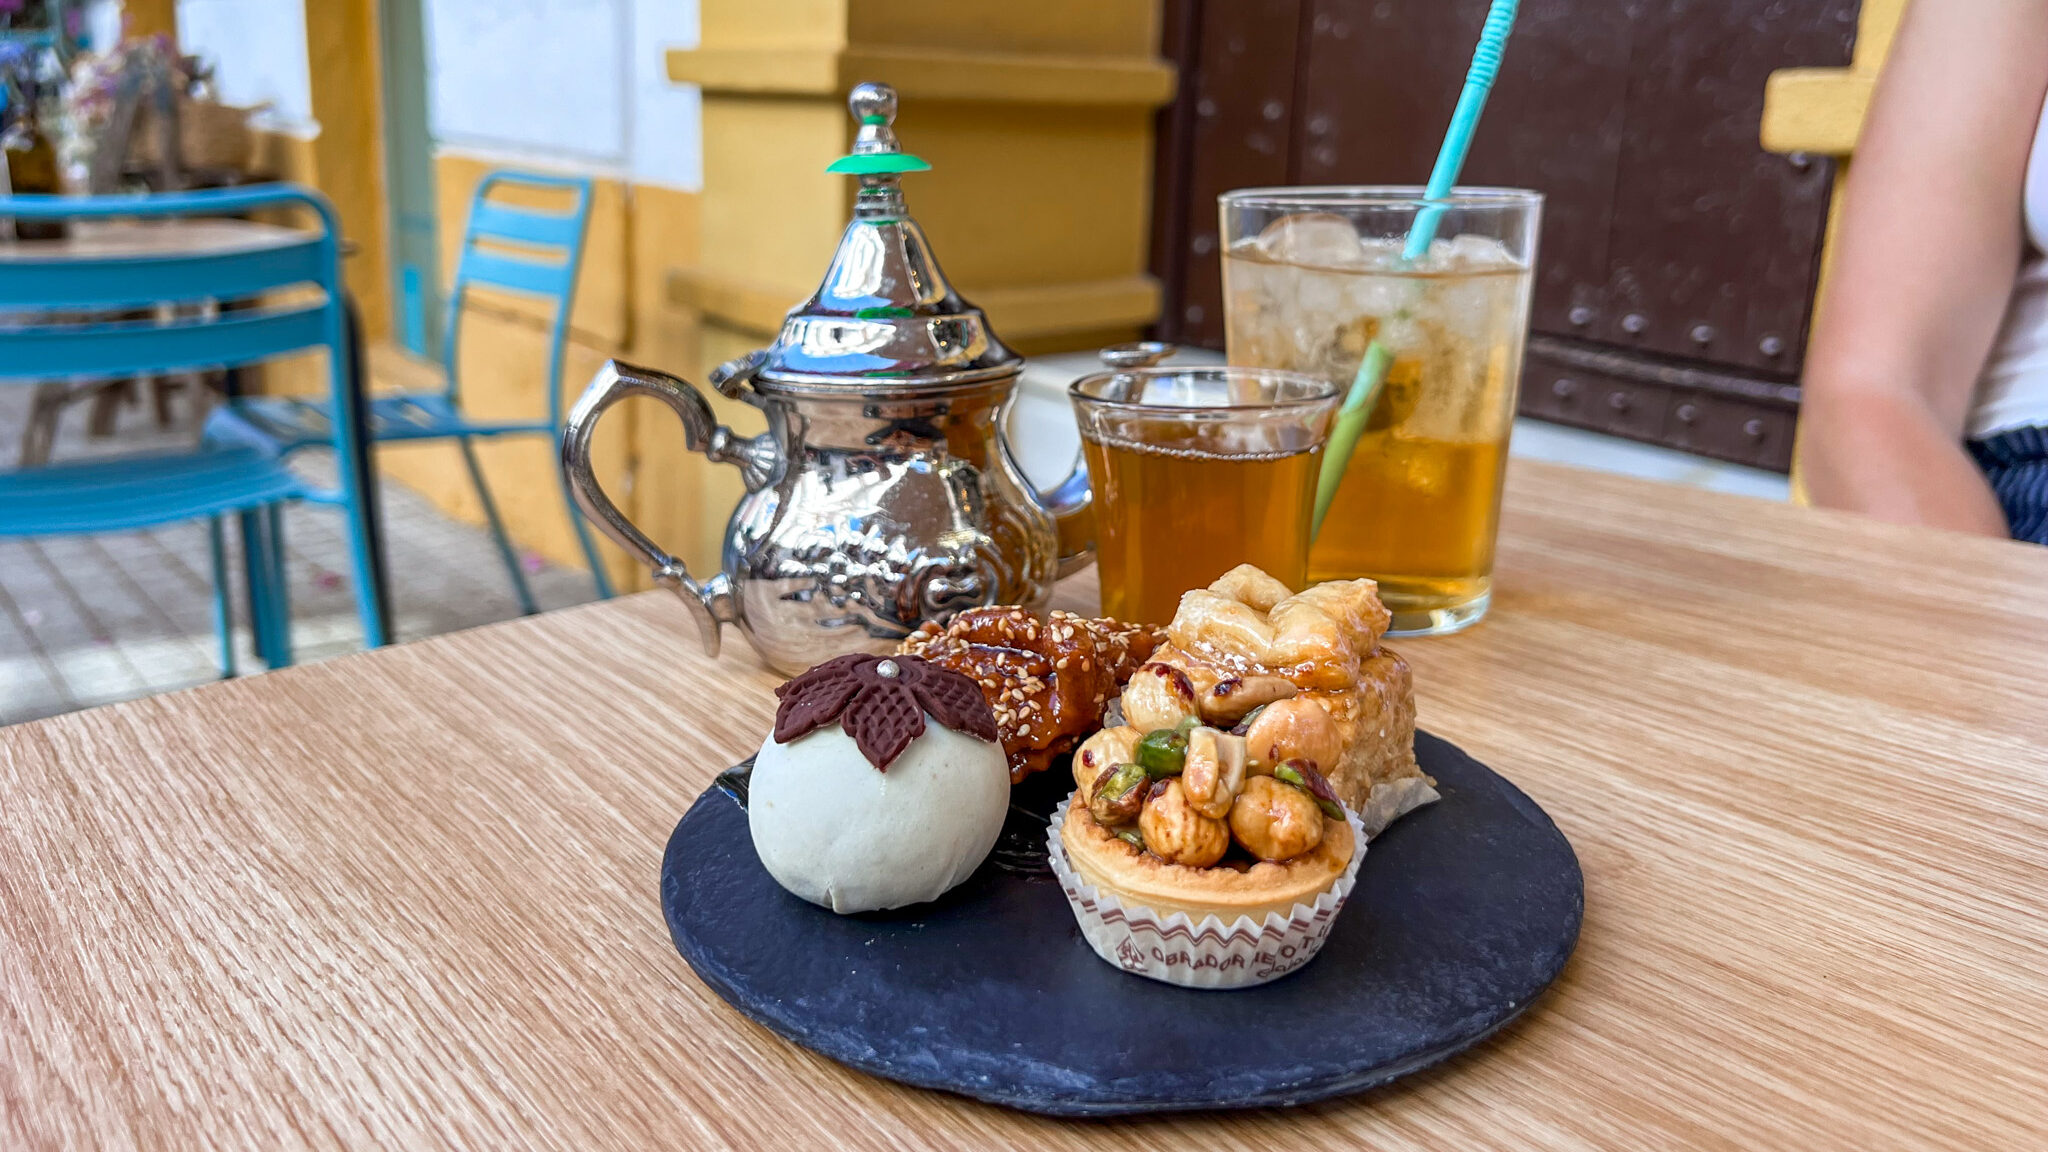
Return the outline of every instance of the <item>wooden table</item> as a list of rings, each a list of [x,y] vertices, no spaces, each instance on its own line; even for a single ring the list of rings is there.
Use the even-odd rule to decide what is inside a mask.
[[[672,950],[658,909],[656,871],[672,824],[717,771],[754,748],[772,719],[771,678],[734,637],[718,662],[700,656],[690,619],[662,592],[0,731],[0,1147],[951,1148],[1119,1149],[2048,1146],[2048,550],[1882,526],[1804,510],[1519,462],[1512,473],[1495,616],[1467,635],[1402,646],[1416,667],[1423,722],[1513,778],[1553,815],[1583,857],[1588,907],[1581,947],[1560,982],[1523,1020],[1480,1048],[1386,1090],[1298,1111],[1188,1116],[1129,1123],[1059,1123],[885,1083],[819,1060],[745,1021],[704,989]]]
[[[178,217],[141,220],[71,220],[64,238],[0,242],[0,262],[46,263],[58,260],[165,257],[252,252],[289,246],[303,241],[304,233],[284,226],[233,218]]]

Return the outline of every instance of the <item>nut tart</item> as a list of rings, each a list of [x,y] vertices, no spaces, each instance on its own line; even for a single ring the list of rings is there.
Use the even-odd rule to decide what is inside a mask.
[[[1106,960],[1136,974],[1193,987],[1240,987],[1276,978],[1315,955],[1354,883],[1365,832],[1320,772],[1305,758],[1254,766],[1246,735],[1204,725],[1191,715],[1173,726],[1144,732],[1128,725],[1102,730],[1085,742],[1072,760],[1076,790],[1055,814],[1049,834],[1049,860],[1089,944]],[[1306,705],[1325,741],[1333,740],[1330,722],[1317,706]]]
[[[1070,868],[1087,883],[1129,905],[1147,907],[1162,917],[1182,912],[1195,924],[1212,915],[1227,926],[1242,916],[1262,925],[1270,913],[1286,919],[1297,905],[1310,905],[1346,873],[1357,844],[1347,820],[1325,818],[1324,832],[1314,849],[1282,862],[1247,860],[1200,868],[1168,863],[1120,838],[1099,824],[1087,810],[1070,808],[1060,833]]]

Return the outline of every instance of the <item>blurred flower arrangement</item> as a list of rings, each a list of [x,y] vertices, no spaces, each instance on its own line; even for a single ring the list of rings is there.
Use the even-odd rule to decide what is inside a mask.
[[[34,47],[24,40],[0,40],[0,146],[12,151],[24,151],[29,147],[39,108],[46,95],[41,78],[48,70],[39,68]],[[0,11],[8,4],[20,0],[0,0]]]
[[[54,193],[60,186],[53,131],[65,75],[64,60],[75,42],[76,30],[70,17],[78,14],[53,0],[0,0],[0,193]],[[61,222],[0,221],[0,239],[33,238],[62,232]]]
[[[59,159],[68,184],[80,190],[111,191],[125,160],[139,102],[149,93],[186,91],[194,79],[189,61],[179,57],[166,35],[124,40],[104,54],[82,53],[74,59],[62,102]]]
[[[48,128],[51,109],[55,106],[63,72],[52,49],[46,45],[11,37],[0,40],[0,194],[27,192],[46,193],[58,191],[57,161]],[[50,226],[42,224],[19,224],[12,220],[0,222],[0,239],[12,239],[18,234],[50,232]]]
[[[247,119],[257,110],[221,106],[213,89],[211,69],[194,57],[180,55],[168,36],[125,38],[99,53],[79,50],[73,36],[51,36],[45,27],[53,13],[76,16],[78,8],[41,0],[0,0],[0,143],[13,158],[13,191],[115,192],[126,184],[153,181],[164,187],[182,187],[182,169],[193,164],[212,170],[240,170],[252,145]],[[5,172],[0,170],[0,190],[6,189]],[[24,180],[26,163],[35,175]]]

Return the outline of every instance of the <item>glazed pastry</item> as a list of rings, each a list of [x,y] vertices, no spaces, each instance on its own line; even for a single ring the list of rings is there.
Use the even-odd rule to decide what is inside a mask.
[[[1045,768],[1101,726],[1104,709],[1131,675],[1152,653],[1160,637],[1156,629],[1104,619],[1091,619],[1058,610],[1042,615],[1017,607],[996,606],[963,611],[945,625],[926,623],[903,641],[898,650],[973,678],[992,707],[1014,782]]]
[[[1129,682],[1121,698],[1125,717],[1142,730],[1159,726],[1175,707],[1246,736],[1253,770],[1288,759],[1309,760],[1326,776],[1343,804],[1366,815],[1367,831],[1376,833],[1387,819],[1436,796],[1413,756],[1415,712],[1411,672],[1403,659],[1379,643],[1390,620],[1371,580],[1331,581],[1297,593],[1256,567],[1243,564],[1205,588],[1185,593],[1164,643]],[[1309,708],[1320,708],[1330,723],[1322,724]]]
[[[974,681],[916,658],[854,654],[826,661],[780,687],[775,729],[757,754],[749,785],[748,816],[752,840],[763,865],[778,883],[799,897],[843,913],[888,909],[935,899],[970,876],[994,847],[1009,806],[1009,776],[993,712]]]

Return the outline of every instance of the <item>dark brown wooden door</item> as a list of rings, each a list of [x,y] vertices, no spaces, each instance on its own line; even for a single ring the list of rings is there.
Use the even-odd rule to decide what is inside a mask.
[[[1855,31],[1856,0],[1526,0],[1462,182],[1536,188],[1547,195],[1524,412],[1765,466],[1789,461],[1791,417],[1832,173],[1825,161],[1765,154],[1756,142],[1765,77],[1780,66],[1846,64]],[[1427,175],[1487,6],[1480,0],[1181,0],[1169,6],[1168,50],[1183,66],[1181,98],[1163,117],[1155,264],[1168,289],[1162,337],[1216,347],[1223,341],[1215,195],[1230,188],[1262,184],[1418,183]]]

